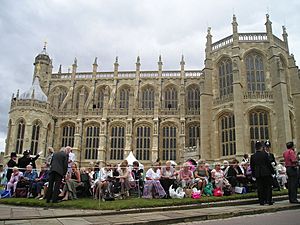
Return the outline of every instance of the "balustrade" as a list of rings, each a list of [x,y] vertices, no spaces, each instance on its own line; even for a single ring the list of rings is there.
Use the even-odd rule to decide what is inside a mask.
[[[229,94],[231,95],[228,95],[220,97],[214,99],[213,102],[214,105],[218,105],[226,103],[233,101],[234,97],[233,99],[233,94]]]
[[[140,77],[158,77],[158,72],[156,71],[142,71],[144,72],[140,72]]]
[[[265,33],[239,33],[239,41],[242,42],[254,42],[259,41],[259,42],[263,41],[267,41],[267,34]]]
[[[185,76],[188,77],[199,77],[205,74],[201,71],[185,71]]]
[[[272,92],[266,91],[257,91],[255,92],[244,92],[244,97],[245,101],[247,99],[262,99],[271,100],[273,99],[273,95]]]
[[[216,42],[212,44],[212,51],[214,51],[218,49],[222,48],[229,45],[233,42],[233,36],[231,35],[227,37]]]

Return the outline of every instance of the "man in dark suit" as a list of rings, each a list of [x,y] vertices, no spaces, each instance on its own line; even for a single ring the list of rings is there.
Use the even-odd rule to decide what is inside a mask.
[[[6,175],[7,181],[9,181],[11,177],[12,172],[13,172],[12,168],[17,166],[17,156],[16,152],[11,152],[10,157],[10,159],[7,164],[8,169]]]
[[[266,153],[267,153],[272,166],[273,166],[275,172],[275,168],[277,164],[277,162],[276,162],[274,154],[270,152],[271,148],[271,142],[268,140],[264,142],[264,149]],[[273,176],[272,183],[273,188],[278,191],[280,191],[280,186],[276,177],[277,176]]]
[[[49,176],[49,183],[46,195],[46,202],[49,203],[51,199],[53,204],[58,202],[59,189],[62,182],[63,177],[66,175],[68,167],[68,159],[69,149],[65,148],[60,151],[53,154],[50,165]]]
[[[251,156],[250,163],[253,177],[256,178],[258,196],[260,205],[268,204],[271,205],[273,204],[272,197],[272,175],[275,173],[270,161],[268,155],[265,151],[262,150],[262,143],[258,141],[255,143],[256,152]]]

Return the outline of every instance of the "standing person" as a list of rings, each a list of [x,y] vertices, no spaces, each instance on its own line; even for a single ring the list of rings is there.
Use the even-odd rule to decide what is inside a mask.
[[[72,166],[75,162],[76,158],[75,153],[72,152],[72,148],[69,146],[68,146],[65,148],[69,151],[68,166],[68,172],[72,173],[70,172],[72,172],[72,168],[71,168]]]
[[[250,164],[252,172],[253,177],[256,178],[257,186],[257,190],[258,194],[259,204],[262,205],[266,204],[273,205],[272,196],[272,174],[274,174],[275,173],[270,161],[268,155],[265,151],[262,150],[262,143],[258,141],[257,141],[255,145],[256,152],[251,156],[250,160]]]
[[[283,155],[288,178],[288,191],[289,199],[290,203],[300,203],[297,199],[298,175],[297,172],[298,163],[295,151],[294,150],[294,143],[292,142],[288,142],[286,145],[287,149],[284,151]]]
[[[6,175],[7,181],[9,181],[11,177],[12,172],[13,174],[13,169],[11,168],[16,167],[17,167],[17,156],[16,152],[11,152],[10,157],[10,159],[7,164],[8,169]]]
[[[271,147],[271,143],[268,139],[267,141],[265,141],[264,145],[264,149],[266,153],[267,153],[272,166],[273,166],[275,172],[276,170],[277,163],[276,161],[273,153],[270,152]],[[272,183],[274,189],[278,191],[280,191],[280,187],[278,182],[276,176],[273,176]]]
[[[30,151],[29,150],[25,150],[23,153],[23,155],[20,159],[19,157],[18,164],[19,169],[21,172],[25,172],[27,164],[28,165],[30,165],[34,168],[32,169],[36,169],[36,165],[35,162],[39,157],[41,153],[42,155],[42,152],[39,152],[35,157],[31,157],[30,155]]]
[[[45,159],[45,163],[47,167],[49,167],[51,162],[52,157],[54,152],[54,149],[52,147],[48,147],[48,153]]]
[[[68,160],[69,156],[68,155],[70,151],[70,148],[65,148],[60,151],[53,154],[50,166],[49,175],[49,183],[46,195],[46,202],[50,204],[50,200],[52,200],[52,203],[57,203],[58,199],[59,189],[62,182],[63,177],[66,175],[68,168]]]

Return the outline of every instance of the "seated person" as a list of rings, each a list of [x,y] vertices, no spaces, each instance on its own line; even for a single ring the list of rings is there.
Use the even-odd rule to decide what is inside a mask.
[[[21,176],[19,181],[17,185],[17,188],[28,188],[28,196],[26,197],[33,197],[30,195],[31,191],[32,183],[33,183],[37,176],[37,174],[36,172],[31,165],[27,165],[26,168],[25,173],[24,171],[23,176]]]
[[[95,198],[99,198],[98,197],[101,199],[106,191],[108,190],[109,184],[110,179],[114,176],[113,175],[110,164],[105,164],[105,167],[102,167],[96,174],[97,177],[94,183],[94,194]]]
[[[284,160],[280,160],[278,165],[276,167],[277,175],[277,179],[279,184],[281,188],[286,189],[287,179],[286,167],[282,164],[284,164]]]
[[[12,173],[10,179],[7,184],[6,190],[10,190],[10,192],[13,187],[13,193],[12,191],[13,195],[11,196],[14,196],[17,185],[18,182],[23,175],[23,173],[19,171],[18,167],[13,167],[12,169]]]
[[[195,183],[197,184],[197,188],[203,192],[204,187],[205,187],[208,182],[209,174],[206,168],[205,169],[205,165],[204,161],[199,161],[196,170],[194,172]]]
[[[131,172],[133,179],[135,183],[136,184],[137,184],[139,189],[139,193],[142,193],[143,187],[143,169],[140,169],[139,166],[140,166],[138,161],[134,161],[133,163],[133,167]]]
[[[167,161],[165,167],[164,165],[161,169],[161,175],[160,182],[165,191],[167,195],[167,197],[171,197],[169,195],[169,189],[171,185],[174,185],[176,178],[176,172],[174,167],[172,166],[170,161]]]
[[[250,163],[246,162],[242,162],[241,164],[241,168],[244,175],[245,175],[247,184],[252,183],[253,183],[252,172],[251,170]]]
[[[31,186],[31,192],[33,196],[37,198],[37,199],[42,197],[42,193],[41,192],[42,188],[44,188],[44,193],[45,195],[46,191],[45,183],[49,181],[48,180],[49,177],[47,164],[42,164],[41,169],[41,170],[38,177],[36,178],[35,179]]]
[[[67,174],[65,178],[65,182],[62,193],[58,195],[60,196],[58,197],[63,197],[63,201],[71,200],[73,199],[77,199],[76,189],[80,184],[81,180],[80,179],[80,173],[77,167],[76,163],[73,163],[71,167],[71,172]]]
[[[80,170],[80,181],[81,181],[79,185],[76,189],[77,193],[77,197],[87,197],[92,195],[91,190],[91,179],[89,175],[88,171],[85,167],[81,167]]]
[[[121,187],[121,197],[124,197],[129,196],[129,192],[130,186],[129,181],[133,179],[132,178],[128,167],[128,162],[129,161],[125,160],[123,161],[122,161],[118,170],[119,174],[119,176],[117,177],[120,181]]]
[[[121,186],[120,179],[118,178],[120,174],[119,173],[119,169],[117,164],[113,164],[115,165],[112,165],[112,172],[113,178],[111,184],[111,189],[112,193],[118,195],[121,191]]]
[[[221,170],[221,164],[218,162],[215,163],[215,168],[211,171],[211,175],[212,181],[213,181],[216,188],[221,188],[222,191],[223,189],[224,186],[228,186],[230,185],[228,181],[224,176],[224,172],[225,171]]]
[[[233,159],[227,173],[227,177],[226,177],[229,182],[230,183],[232,187],[238,186],[240,185],[245,186],[247,185],[247,181],[246,177],[243,173],[243,172],[240,167],[238,163],[240,162],[236,159]]]
[[[3,166],[1,163],[0,168],[0,187],[5,186],[6,182],[6,180],[5,171]]]
[[[190,165],[188,163],[184,163],[183,166],[183,167],[179,172],[179,180],[181,184],[182,188],[186,188],[190,187],[193,183],[193,179],[194,179],[192,171],[190,169]]]
[[[162,198],[166,196],[166,193],[160,183],[161,173],[159,167],[159,163],[157,162],[150,167],[146,173],[146,175],[143,193],[143,198]]]
[[[209,174],[208,182],[211,182],[212,180],[212,175],[211,174],[212,170],[209,163],[205,163],[205,167]]]

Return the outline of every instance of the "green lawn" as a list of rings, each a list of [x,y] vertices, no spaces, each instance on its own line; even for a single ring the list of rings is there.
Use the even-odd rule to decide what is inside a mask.
[[[247,194],[237,194],[229,196],[217,197],[206,197],[204,196],[199,199],[183,198],[185,199],[149,199],[135,198],[131,198],[124,200],[118,200],[106,202],[99,202],[98,200],[88,199],[87,198],[69,201],[63,202],[56,204],[48,204],[43,200],[32,199],[20,198],[14,198],[0,199],[0,204],[7,204],[27,206],[42,207],[54,207],[65,208],[88,209],[116,210],[126,209],[141,208],[148,208],[164,206],[183,205],[187,205],[203,203],[221,201],[243,199],[256,198],[256,193],[249,193]],[[287,190],[283,190],[279,192],[273,192],[273,196],[283,195],[287,194]]]

